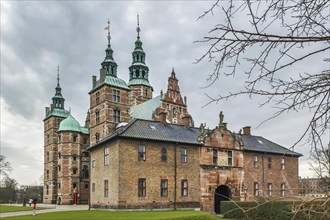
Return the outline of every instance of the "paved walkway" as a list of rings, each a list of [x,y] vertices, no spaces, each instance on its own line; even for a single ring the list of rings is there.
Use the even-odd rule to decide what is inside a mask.
[[[88,210],[88,205],[53,205],[37,204],[37,207],[44,207],[48,209],[39,210],[35,210],[37,214],[53,212],[73,211],[78,210]],[[31,211],[22,211],[16,212],[0,213],[0,218],[10,217],[12,216],[31,215],[33,214],[32,208],[31,206]],[[21,206],[22,206],[22,204],[18,205]],[[14,204],[9,204],[12,205]]]

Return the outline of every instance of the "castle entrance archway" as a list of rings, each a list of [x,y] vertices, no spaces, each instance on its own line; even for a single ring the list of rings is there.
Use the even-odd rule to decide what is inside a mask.
[[[231,192],[229,187],[225,185],[221,185],[216,188],[214,196],[214,212],[217,214],[219,214],[221,209],[221,201],[226,201],[230,200],[231,196]]]

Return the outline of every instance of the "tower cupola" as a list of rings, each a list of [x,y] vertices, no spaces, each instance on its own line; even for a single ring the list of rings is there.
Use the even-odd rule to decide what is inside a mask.
[[[59,81],[60,80],[59,75],[59,65],[57,68],[58,73],[57,71],[57,85],[55,89],[56,91],[54,97],[52,99],[53,102],[52,107],[55,108],[64,109],[64,102],[65,100],[62,95],[61,92],[62,89],[61,89]]]
[[[101,63],[102,67],[102,68],[106,70],[106,75],[118,76],[117,75],[117,68],[118,66],[116,62],[114,61],[113,56],[113,51],[111,47],[110,40],[111,40],[110,27],[110,22],[108,19],[108,26],[104,29],[108,31],[108,37],[107,35],[108,42],[108,46],[106,50],[105,49],[106,55],[106,56],[103,62]]]

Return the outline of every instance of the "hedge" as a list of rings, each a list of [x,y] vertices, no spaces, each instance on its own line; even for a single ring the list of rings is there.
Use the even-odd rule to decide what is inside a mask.
[[[330,219],[330,199],[324,200],[326,199],[321,200],[305,201],[300,200],[290,201],[280,201],[276,200],[272,201],[252,202],[237,202],[227,201],[221,202],[221,214],[223,214],[225,218],[244,219],[264,220],[281,219],[281,220],[292,219],[306,220],[308,219],[313,220],[326,219]]]

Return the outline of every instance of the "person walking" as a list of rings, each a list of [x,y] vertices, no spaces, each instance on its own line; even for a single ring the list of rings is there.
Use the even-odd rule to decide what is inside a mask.
[[[37,199],[33,199],[33,215],[36,215],[36,207]]]

